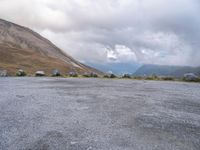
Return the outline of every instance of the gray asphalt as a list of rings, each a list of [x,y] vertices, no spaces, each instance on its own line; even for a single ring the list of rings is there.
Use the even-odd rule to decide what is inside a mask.
[[[63,78],[0,78],[0,149],[3,150],[200,150],[200,84],[179,82],[142,81],[130,80],[89,79]]]

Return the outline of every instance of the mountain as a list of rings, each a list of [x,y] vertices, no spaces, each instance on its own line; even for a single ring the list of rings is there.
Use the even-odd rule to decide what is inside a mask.
[[[133,75],[138,76],[148,75],[147,76],[153,75],[156,74],[154,75],[164,76],[168,76],[181,77],[186,73],[195,73],[196,75],[200,75],[200,67],[181,66],[175,66],[159,65],[144,65],[140,67]]]
[[[87,65],[91,66],[98,69],[99,70],[103,71],[104,72],[111,72],[118,75],[125,74],[125,73],[130,74],[134,73],[141,65],[137,63],[122,63],[118,62],[120,63],[100,63],[102,64],[98,63],[87,63]]]
[[[77,61],[65,53],[51,42],[37,33],[28,28],[19,25],[0,19],[0,70],[3,69],[7,70],[10,75],[16,74],[17,69],[23,69],[30,74],[34,74],[38,70],[43,70],[49,75],[53,69],[59,69],[63,73],[71,71],[75,71],[79,73],[90,72],[94,72],[98,74],[103,74],[97,70],[83,64]]]

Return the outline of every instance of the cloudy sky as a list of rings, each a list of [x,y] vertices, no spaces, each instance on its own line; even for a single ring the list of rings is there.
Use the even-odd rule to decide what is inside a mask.
[[[188,65],[195,66],[200,65],[200,1],[198,0],[0,0],[0,18],[17,23],[18,24],[30,27],[49,39],[59,47],[75,58],[82,62],[105,63],[142,63],[159,64],[182,65]]]

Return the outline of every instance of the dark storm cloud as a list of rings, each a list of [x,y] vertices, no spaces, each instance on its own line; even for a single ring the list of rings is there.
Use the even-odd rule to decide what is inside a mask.
[[[197,0],[116,0],[60,0],[59,1],[53,0],[15,0],[0,0],[0,17],[4,19],[8,20],[27,26],[36,30],[51,40],[64,50],[76,58],[82,61],[103,62],[136,62],[162,64],[187,65],[200,65],[200,54],[199,45],[200,33],[200,2]]]

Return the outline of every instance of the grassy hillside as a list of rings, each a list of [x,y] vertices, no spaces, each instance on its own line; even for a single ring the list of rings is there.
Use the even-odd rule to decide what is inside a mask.
[[[94,72],[100,75],[102,73],[95,69],[87,66],[77,61],[64,52],[47,39],[43,37],[37,33],[27,28],[7,21],[0,19],[0,70],[4,69],[7,70],[9,75],[14,75],[19,68],[25,70],[29,74],[34,74],[38,70],[43,70],[49,75],[53,69],[59,69],[64,75],[66,72],[73,71],[79,73],[90,72]]]
[[[5,46],[4,46],[0,44],[0,69],[5,69],[8,71],[9,75],[14,75],[19,68],[20,70],[20,68],[26,71],[27,73],[32,75],[33,74],[38,70],[43,70],[48,74],[50,74],[53,69],[60,69],[63,74],[69,71],[71,71],[72,68],[63,61],[57,58],[41,54],[41,53],[28,50],[13,48]],[[80,73],[84,73],[85,70],[77,68],[76,67],[76,71]]]

